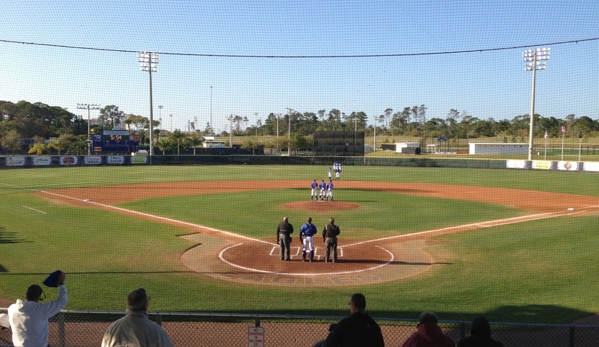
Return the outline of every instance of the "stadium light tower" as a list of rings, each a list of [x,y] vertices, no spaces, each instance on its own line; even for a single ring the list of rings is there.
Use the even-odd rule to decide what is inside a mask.
[[[536,70],[544,70],[546,67],[546,60],[549,60],[550,54],[550,48],[536,48],[534,49],[524,50],[522,54],[525,65],[525,71],[532,71],[532,87],[531,98],[530,117],[529,140],[529,147],[528,160],[532,160],[533,152],[534,121],[535,92],[536,76]]]
[[[87,133],[88,151],[88,155],[91,155],[91,148],[90,127],[90,110],[97,110],[101,109],[99,104],[79,103],[77,105],[77,109],[87,109],[88,113],[87,126]]]
[[[141,71],[148,72],[149,74],[149,85],[150,107],[150,148],[149,155],[153,156],[154,152],[153,133],[153,110],[152,77],[152,72],[157,72],[157,65],[159,61],[159,54],[154,52],[147,52],[141,51],[137,53],[137,59],[140,64]]]

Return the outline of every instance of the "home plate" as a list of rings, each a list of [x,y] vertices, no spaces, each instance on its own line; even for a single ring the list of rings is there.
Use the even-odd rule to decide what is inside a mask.
[[[570,211],[573,211],[575,209],[571,207],[566,210]]]

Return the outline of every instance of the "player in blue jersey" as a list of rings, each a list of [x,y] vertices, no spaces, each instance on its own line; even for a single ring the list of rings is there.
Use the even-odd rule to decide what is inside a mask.
[[[326,197],[326,193],[327,185],[324,181],[323,179],[319,186],[320,190],[320,200],[322,200],[324,201]]]
[[[318,184],[315,178],[314,180],[311,184],[311,200],[318,200]]]
[[[333,199],[333,184],[331,179],[327,185],[327,195],[326,200],[328,201],[329,197],[331,201],[335,201]]]
[[[308,216],[306,223],[300,227],[300,239],[302,243],[302,261],[306,261],[306,255],[308,249],[309,251],[309,261],[312,262],[314,257],[314,241],[313,236],[317,234],[317,228],[312,223],[312,218]]]
[[[341,165],[341,163],[339,162],[335,162],[334,165],[335,179],[338,180],[340,179]]]

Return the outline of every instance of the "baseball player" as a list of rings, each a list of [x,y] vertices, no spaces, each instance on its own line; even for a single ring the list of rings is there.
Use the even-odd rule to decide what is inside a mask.
[[[332,170],[330,166],[328,169],[328,179],[331,180],[332,178]]]
[[[319,186],[320,190],[320,200],[325,200],[326,194],[327,184],[322,180]]]
[[[336,162],[334,165],[335,177],[336,180],[339,180],[340,178],[341,167],[341,163],[340,162]]]
[[[326,200],[328,201],[329,197],[331,201],[335,201],[333,199],[333,184],[331,179],[327,185],[327,195]]]
[[[312,262],[314,257],[314,241],[313,236],[318,233],[317,228],[312,223],[312,218],[308,216],[306,223],[300,227],[300,237],[302,244],[302,261],[305,262],[306,260],[306,255],[308,249],[309,251],[309,261]]]
[[[315,178],[314,180],[311,184],[311,200],[318,200],[318,184]]]

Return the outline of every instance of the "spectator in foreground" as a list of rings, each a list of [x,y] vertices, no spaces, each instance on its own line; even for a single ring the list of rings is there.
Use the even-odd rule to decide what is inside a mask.
[[[351,314],[349,317],[342,319],[328,336],[326,342],[326,347],[384,347],[384,340],[379,326],[369,315],[365,313],[366,301],[364,295],[360,293],[355,293],[350,297],[349,306]]]
[[[102,342],[102,347],[131,346],[156,347],[175,347],[166,332],[157,324],[148,318],[147,313],[149,301],[145,288],[138,288],[129,293],[127,298],[128,308],[125,316],[111,323],[104,335]]]
[[[413,333],[404,343],[401,347],[454,347],[455,345],[454,341],[449,337],[443,333],[441,329],[438,325],[438,320],[436,316],[433,312],[423,312],[420,317],[417,327],[417,332]]]
[[[320,340],[313,345],[313,347],[327,347],[326,342],[326,338],[321,340]],[[335,329],[337,324],[331,324],[329,327],[328,332],[329,334]]]
[[[473,321],[471,327],[470,336],[464,338],[458,343],[458,347],[504,347],[504,345],[500,342],[493,340],[491,336],[491,330],[490,325],[487,319],[482,316],[477,316]]]
[[[55,300],[43,303],[39,303],[47,297],[40,286],[36,284],[30,285],[26,292],[25,301],[18,299],[15,304],[10,305],[8,309],[8,315],[10,326],[12,330],[12,341],[14,346],[23,347],[43,347],[48,346],[49,330],[49,326],[48,319],[60,312],[67,305],[68,299],[67,292],[64,282],[66,278],[66,274],[61,271],[56,271],[53,276],[54,283],[48,286],[59,288],[58,296]]]
[[[10,327],[10,323],[9,322],[8,315],[6,314],[0,314],[0,331],[11,328]]]

